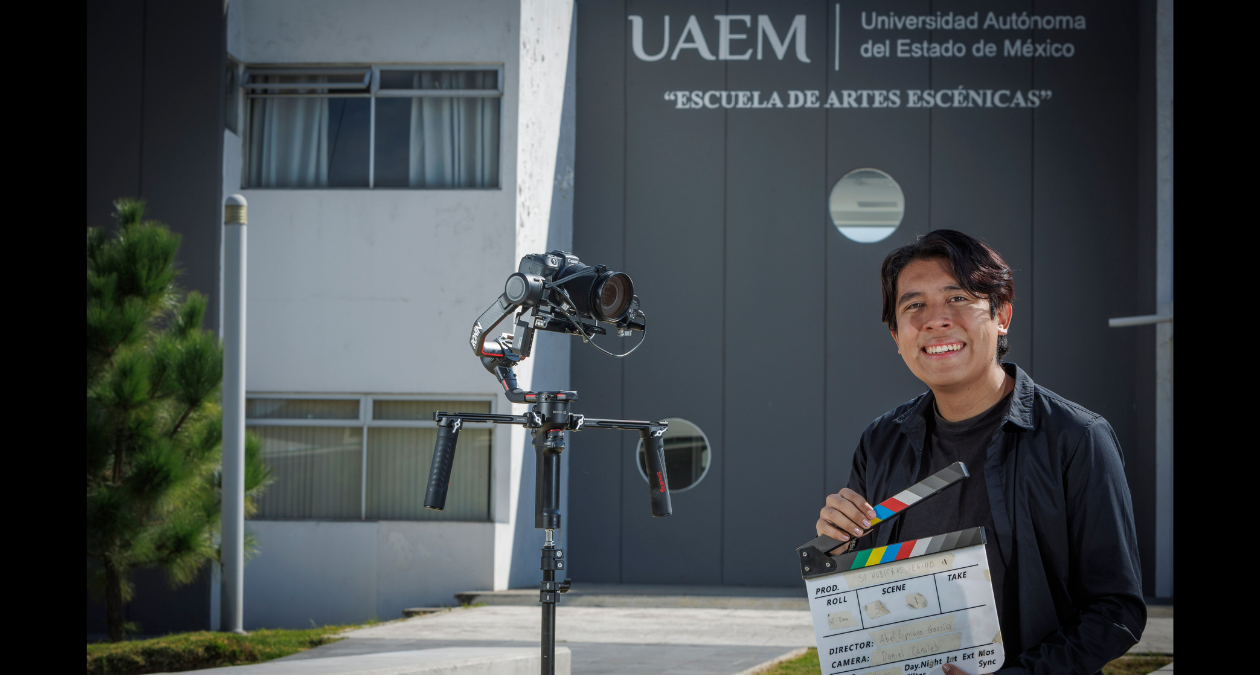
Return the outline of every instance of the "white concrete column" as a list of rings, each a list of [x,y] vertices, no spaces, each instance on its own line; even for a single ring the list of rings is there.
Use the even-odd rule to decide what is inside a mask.
[[[227,198],[225,205],[223,284],[223,349],[222,413],[223,417],[221,531],[222,563],[220,631],[243,633],[244,499],[246,284],[246,254],[247,250],[246,201],[242,195],[234,194]]]
[[[516,247],[513,268],[522,256],[557,249],[572,251],[575,136],[576,8],[574,0],[520,0],[519,49],[516,175]],[[538,560],[544,532],[533,527],[535,453],[527,430],[514,426],[504,433],[511,433],[510,502],[514,519],[496,540],[496,588],[530,586],[540,579]],[[571,336],[540,331],[534,341],[533,356],[515,369],[521,387],[533,390],[558,390],[570,388],[570,350],[576,339]],[[567,507],[569,450],[565,451],[561,464],[561,501],[562,527],[556,534],[559,548],[567,546],[568,511]],[[585,264],[597,264],[605,261],[582,259]]]

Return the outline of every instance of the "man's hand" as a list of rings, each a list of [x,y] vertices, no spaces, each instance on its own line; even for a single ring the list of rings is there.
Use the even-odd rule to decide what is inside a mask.
[[[817,535],[826,535],[843,542],[847,542],[853,538],[863,536],[868,533],[871,526],[870,519],[877,517],[875,511],[863,497],[850,489],[844,488],[839,493],[827,496],[826,505],[820,510],[820,517],[816,524]]]

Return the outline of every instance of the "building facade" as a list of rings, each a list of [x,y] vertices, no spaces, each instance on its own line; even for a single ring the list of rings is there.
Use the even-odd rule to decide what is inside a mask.
[[[1156,494],[1156,327],[1110,328],[1109,318],[1156,313],[1156,3],[1055,3],[815,1],[755,2],[630,0],[579,4],[575,250],[631,273],[657,330],[633,356],[617,362],[574,345],[572,379],[589,413],[606,417],[685,418],[702,430],[714,447],[708,477],[675,499],[675,515],[663,523],[646,519],[632,441],[584,434],[574,441],[572,495],[572,565],[577,578],[628,583],[790,585],[800,580],[792,563],[795,547],[810,539],[824,496],[846,486],[858,437],[872,420],[926,389],[905,367],[880,317],[880,264],[889,251],[932,229],[951,227],[984,238],[1012,264],[1016,296],[1008,357],[1042,385],[1102,415],[1114,426],[1124,450],[1148,595],[1171,595],[1171,546],[1157,556],[1157,503],[1171,504],[1171,444],[1163,490]],[[840,204],[845,184],[866,175],[897,184]],[[608,518],[620,523],[621,538],[607,537]],[[1162,565],[1168,586],[1158,592],[1154,581]],[[901,212],[899,227],[888,227],[888,211]],[[1161,542],[1171,542],[1170,511]]]
[[[139,195],[183,237],[184,285],[212,296],[211,322],[219,312],[222,198],[238,192],[248,199],[247,421],[276,477],[247,526],[259,549],[245,570],[245,628],[395,619],[405,607],[452,604],[455,591],[536,585],[541,532],[533,529],[533,456],[524,429],[506,426],[462,432],[447,511],[422,509],[438,410],[512,412],[496,382],[467,351],[470,322],[495,300],[522,255],[560,248],[631,274],[649,319],[650,338],[628,359],[611,359],[577,340],[540,332],[532,357],[517,369],[523,387],[579,390],[575,410],[589,416],[672,420],[667,449],[675,515],[651,519],[635,436],[597,431],[573,433],[563,464],[564,527],[559,533],[576,582],[789,586],[799,583],[792,550],[810,537],[823,497],[845,485],[856,439],[871,419],[920,392],[879,322],[878,264],[889,249],[933,228],[951,227],[984,237],[1015,267],[1017,300],[1010,358],[1048,387],[1108,417],[1121,439],[1136,510],[1148,594],[1155,594],[1157,521],[1154,328],[1109,329],[1107,318],[1153,312],[1156,281],[1154,4],[1055,3],[1051,8],[978,2],[686,2],[497,0],[438,2],[250,0],[165,6],[136,0],[89,6],[88,223],[104,224],[113,197]],[[209,569],[201,582],[172,593],[146,573],[128,615],[148,632],[218,626],[217,581]],[[612,352],[634,347],[637,336],[599,339]],[[89,634],[104,615],[89,598]]]

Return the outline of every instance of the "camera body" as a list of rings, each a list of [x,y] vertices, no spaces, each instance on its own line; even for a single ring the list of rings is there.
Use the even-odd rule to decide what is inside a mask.
[[[509,399],[514,402],[531,402],[530,393],[519,389],[512,368],[531,354],[534,331],[541,330],[577,335],[589,343],[594,336],[608,334],[599,322],[616,325],[619,336],[627,336],[633,331],[646,332],[645,318],[629,276],[601,265],[588,267],[570,252],[554,250],[547,253],[526,255],[521,260],[517,272],[508,277],[504,291],[498,299],[473,325],[469,341],[472,351],[502,384]],[[517,314],[514,331],[489,341],[490,332],[512,314]],[[617,358],[631,353],[616,355],[596,345],[598,349]]]
[[[574,318],[614,324],[621,330],[643,330],[644,322],[630,277],[624,273],[609,270],[605,265],[589,266],[584,264],[574,255],[568,252],[556,250],[547,253],[526,255],[521,259],[517,273],[510,277],[505,285],[505,293],[509,300],[523,307],[543,308],[547,326],[537,319],[540,312],[535,313],[534,327],[546,330],[558,330],[549,326],[555,313],[546,311],[549,306],[559,309],[561,314],[569,314]],[[561,328],[560,332],[575,332]]]

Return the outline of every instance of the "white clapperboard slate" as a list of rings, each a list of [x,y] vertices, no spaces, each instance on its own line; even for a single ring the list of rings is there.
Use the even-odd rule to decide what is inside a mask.
[[[822,675],[921,675],[942,673],[942,664],[950,663],[971,674],[994,672],[1004,664],[1004,651],[988,567],[984,529],[980,527],[830,557],[827,553],[842,543],[823,535],[797,549],[808,594]],[[880,523],[969,475],[959,462],[876,506]]]

